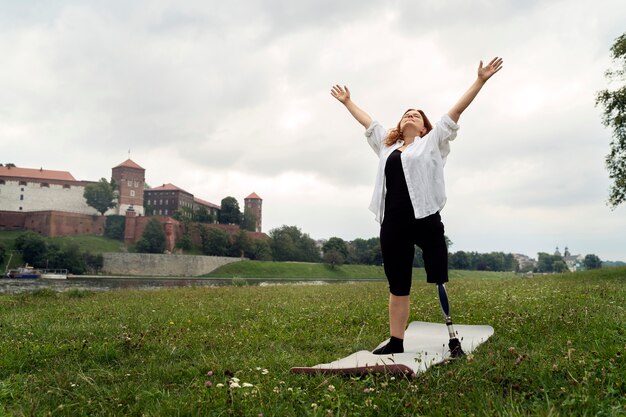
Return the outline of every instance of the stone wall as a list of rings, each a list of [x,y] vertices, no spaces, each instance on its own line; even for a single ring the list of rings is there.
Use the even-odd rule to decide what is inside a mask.
[[[42,181],[28,180],[20,181],[6,180],[5,183],[0,185],[0,210],[21,212],[44,211],[50,210],[85,214],[90,215],[100,215],[97,211],[88,205],[83,195],[87,182],[69,182],[65,184],[51,181],[46,182]]]
[[[200,276],[211,272],[221,266],[231,263],[240,261],[246,258],[217,257],[209,256],[177,255],[172,255],[128,253],[103,253],[103,267],[102,272],[106,274],[138,276]]]

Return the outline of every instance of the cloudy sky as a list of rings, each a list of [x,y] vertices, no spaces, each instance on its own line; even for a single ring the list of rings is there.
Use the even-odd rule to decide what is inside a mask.
[[[378,160],[365,141],[362,128],[329,93],[332,84],[349,85],[353,100],[388,128],[393,126],[407,107],[420,107],[435,121],[449,109],[474,80],[479,60],[504,57],[504,69],[493,77],[460,120],[461,129],[446,164],[448,202],[442,214],[454,250],[519,252],[531,256],[567,246],[573,254],[596,254],[604,260],[626,260],[626,206],[612,211],[606,204],[610,184],[604,164],[612,133],[601,125],[599,108],[594,107],[595,92],[608,86],[604,73],[611,65],[609,47],[626,28],[626,3],[621,0],[575,1],[418,0],[397,1],[277,0],[189,1],[0,1],[0,162],[25,167],[70,171],[77,179],[94,180],[112,175],[110,169],[129,157],[145,168],[148,185],[171,183],[215,204],[232,195],[240,201],[253,191],[264,199],[263,230],[293,224],[316,239],[338,236],[348,240],[378,236],[378,226],[368,208]]]

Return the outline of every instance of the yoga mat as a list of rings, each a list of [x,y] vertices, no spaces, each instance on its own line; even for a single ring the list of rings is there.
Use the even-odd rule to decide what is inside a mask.
[[[405,353],[382,355],[375,355],[365,350],[356,352],[346,357],[331,362],[308,367],[292,367],[290,372],[299,373],[327,373],[358,374],[382,372],[403,374],[412,376],[425,371],[431,366],[445,361],[451,357],[448,346],[449,337],[446,325],[442,323],[435,323],[414,321],[410,323],[405,333],[404,346]],[[494,329],[487,325],[473,325],[453,324],[463,350],[467,354],[474,350],[494,333]],[[379,344],[375,349],[386,344],[389,338]]]

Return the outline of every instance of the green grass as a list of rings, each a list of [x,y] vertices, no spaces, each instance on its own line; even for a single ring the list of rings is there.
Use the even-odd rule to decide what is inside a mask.
[[[459,323],[493,325],[496,333],[469,358],[434,367],[414,380],[382,374],[357,377],[291,374],[289,367],[328,362],[362,349],[370,349],[387,336],[386,282],[298,286],[196,288],[135,291],[55,293],[46,289],[34,293],[0,297],[0,415],[77,415],[320,416],[468,416],[617,416],[626,414],[626,268],[526,279],[510,277],[490,279],[489,274],[455,278],[448,286],[454,319]],[[413,286],[411,320],[441,321],[435,288],[418,279]],[[242,388],[228,386],[237,377]]]
[[[76,236],[61,236],[47,239],[51,242],[57,243],[63,247],[72,244],[77,244],[82,252],[90,252],[94,254],[98,254],[106,252],[121,252],[124,247],[124,243],[118,240],[108,238],[100,236],[90,235],[80,235]]]
[[[382,266],[355,265],[344,265],[333,268],[327,265],[318,263],[253,261],[242,261],[225,265],[204,276],[218,278],[293,278],[322,279],[355,279],[364,278],[385,279],[384,271]],[[486,273],[478,271],[450,271],[450,278],[470,278],[475,277],[496,279],[515,276],[507,272],[492,272]],[[423,268],[413,268],[413,278],[419,280],[425,280],[425,272]]]
[[[64,236],[49,238],[44,238],[49,242],[53,242],[58,244],[62,247],[72,244],[77,244],[81,251],[96,254],[107,252],[119,252],[124,251],[124,245],[121,241],[100,236],[90,235],[79,235],[77,236]],[[0,231],[0,245],[4,246],[6,253],[4,262],[0,263],[0,273],[4,272],[7,262],[9,261],[10,251],[14,249],[14,242],[17,237],[25,232],[23,231]],[[14,253],[10,263],[9,268],[15,268],[24,264],[21,253]]]

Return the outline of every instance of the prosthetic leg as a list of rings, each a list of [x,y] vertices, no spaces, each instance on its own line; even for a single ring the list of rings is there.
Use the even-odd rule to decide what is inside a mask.
[[[452,358],[457,358],[461,357],[465,355],[461,347],[461,344],[455,333],[450,315],[450,311],[448,298],[446,290],[444,284],[437,284],[439,298],[442,310],[444,316],[450,339],[448,344]]]

